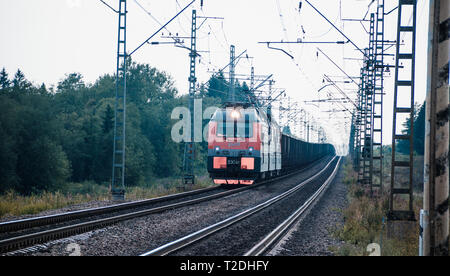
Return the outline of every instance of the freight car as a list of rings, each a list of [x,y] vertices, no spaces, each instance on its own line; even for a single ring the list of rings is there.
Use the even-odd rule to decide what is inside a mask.
[[[335,154],[335,148],[329,144],[317,144],[305,142],[293,136],[282,133],[280,127],[271,118],[269,109],[269,116],[261,110],[256,108],[246,108],[242,106],[233,106],[217,110],[213,116],[209,124],[208,149],[208,162],[207,166],[209,174],[216,184],[229,185],[253,185],[257,180],[272,178],[296,170],[325,156]]]

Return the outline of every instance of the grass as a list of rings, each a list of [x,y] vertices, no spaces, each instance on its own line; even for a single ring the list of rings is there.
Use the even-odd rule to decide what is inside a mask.
[[[26,215],[36,214],[47,210],[63,208],[67,206],[95,200],[98,200],[98,195],[94,196],[90,194],[78,194],[74,195],[70,194],[65,194],[61,192],[45,192],[39,195],[23,196],[11,191],[0,197],[0,217]]]
[[[385,193],[377,197],[370,197],[368,191],[361,186],[357,184],[357,174],[353,169],[351,160],[347,159],[344,169],[344,182],[348,187],[348,196],[349,206],[343,211],[344,221],[344,225],[336,230],[334,234],[338,238],[346,242],[339,248],[331,248],[336,255],[345,256],[365,256],[369,255],[367,248],[368,244],[376,243],[381,245],[381,254],[384,256],[416,256],[418,253],[418,246],[419,226],[417,221],[405,229],[401,236],[393,237],[388,237],[385,219],[389,206],[389,195]],[[419,194],[414,200],[414,207],[417,216],[422,206],[422,201]],[[408,203],[399,199],[400,206]]]
[[[0,196],[0,218],[11,216],[34,215],[49,210],[58,209],[73,205],[95,201],[106,201],[110,200],[109,186],[106,184],[101,185],[93,182],[84,182],[82,183],[66,183],[59,191],[51,192],[46,192],[29,196],[22,196],[13,191],[10,191]],[[196,185],[187,189],[180,190],[180,179],[175,178],[157,179],[151,182],[147,187],[126,187],[126,199],[131,201],[159,197],[187,190],[194,190],[213,186],[212,181],[206,176],[201,176],[196,179]]]

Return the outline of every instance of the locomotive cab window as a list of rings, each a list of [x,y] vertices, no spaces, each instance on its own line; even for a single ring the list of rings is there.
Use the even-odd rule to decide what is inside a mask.
[[[231,109],[233,110],[221,111],[217,111],[212,120],[218,122],[217,136],[221,137],[230,138],[252,138],[254,134],[253,125],[254,120],[255,122],[255,116],[250,112]]]

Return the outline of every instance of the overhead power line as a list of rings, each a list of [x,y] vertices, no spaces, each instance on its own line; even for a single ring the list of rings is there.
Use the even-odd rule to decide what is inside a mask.
[[[330,24],[343,36],[359,51],[365,56],[366,56],[366,53],[362,50],[349,38],[337,27],[324,15],[314,6],[307,0],[304,1],[308,4],[322,17]]]
[[[178,13],[171,19],[159,29],[146,40],[141,44],[134,50],[127,56],[129,56],[133,55],[133,54],[146,44],[155,36],[162,30],[166,28],[166,26],[167,26],[181,14],[193,4],[196,0],[192,0],[187,6]]]
[[[316,48],[331,62],[343,73],[355,84],[359,87],[359,84],[355,82],[353,78],[351,77],[338,65],[327,55],[319,48]]]
[[[118,11],[104,1],[102,0],[100,0],[100,2],[107,6],[107,7],[116,13],[119,13],[119,11]]]

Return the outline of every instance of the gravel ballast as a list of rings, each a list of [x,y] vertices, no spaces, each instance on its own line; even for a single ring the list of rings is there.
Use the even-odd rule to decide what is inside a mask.
[[[251,207],[261,203],[291,188],[309,177],[322,168],[331,159],[327,159],[315,165],[302,173],[271,185],[263,186],[223,198],[161,213],[126,221],[97,231],[86,233],[82,238],[72,237],[72,240],[64,240],[58,243],[47,246],[44,250],[40,250],[27,255],[67,255],[67,245],[75,240],[80,247],[82,255],[91,255],[95,256],[102,255],[139,255],[167,243],[199,230],[204,227],[211,225]]]
[[[300,189],[288,197],[261,211],[239,222],[234,225],[215,234],[194,245],[181,250],[174,255],[181,256],[242,256],[293,213],[298,208],[312,196],[331,174],[335,168],[338,158],[327,168],[327,170],[314,180],[306,184]]]
[[[341,226],[344,222],[342,211],[345,209],[348,203],[347,198],[347,187],[342,181],[343,174],[342,167],[336,178],[320,199],[301,219],[293,229],[288,233],[285,239],[281,240],[276,247],[267,254],[273,256],[333,256],[332,248],[338,249],[344,243],[335,237],[333,233],[337,227]]]

